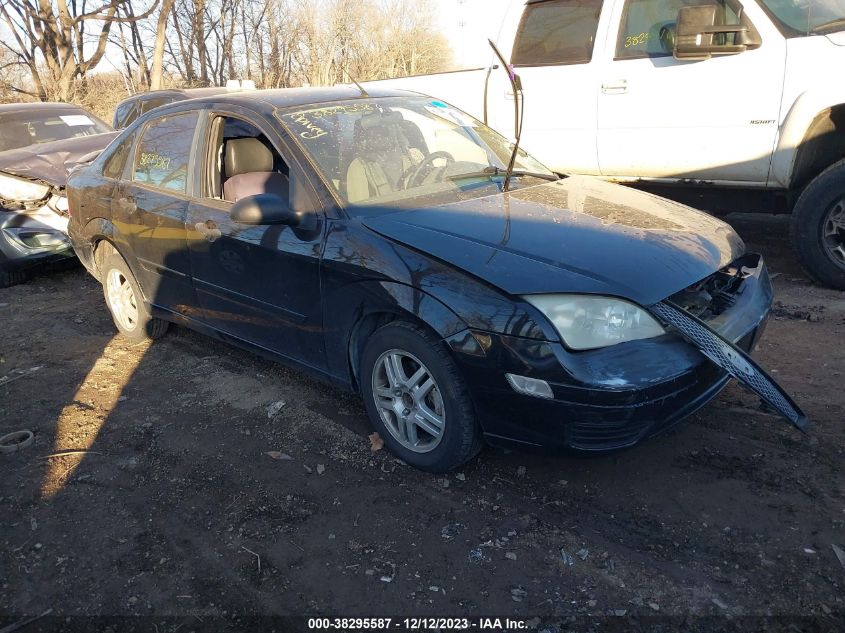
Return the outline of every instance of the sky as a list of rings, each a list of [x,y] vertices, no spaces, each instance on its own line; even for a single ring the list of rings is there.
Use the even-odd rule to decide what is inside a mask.
[[[486,65],[490,59],[490,49],[487,45],[487,37],[494,40],[510,0],[435,0],[438,6],[442,31],[452,44],[455,67],[472,67]]]

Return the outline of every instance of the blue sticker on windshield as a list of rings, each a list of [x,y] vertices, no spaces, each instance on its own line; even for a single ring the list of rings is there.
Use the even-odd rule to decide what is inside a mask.
[[[448,106],[444,103],[440,101],[432,101],[431,104],[439,108],[447,108]]]

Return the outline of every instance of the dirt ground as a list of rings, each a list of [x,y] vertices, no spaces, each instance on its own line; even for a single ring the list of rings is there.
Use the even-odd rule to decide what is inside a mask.
[[[206,617],[244,615],[483,615],[540,616],[542,625],[578,615],[812,616],[821,630],[839,629],[845,609],[845,561],[837,560],[834,544],[845,549],[845,506],[843,468],[845,401],[845,294],[809,284],[788,250],[786,217],[730,216],[751,247],[764,253],[775,278],[776,308],[755,356],[795,398],[814,423],[808,437],[760,409],[757,399],[735,385],[674,431],[620,454],[588,459],[545,457],[486,449],[479,458],[450,476],[429,476],[397,462],[385,451],[371,452],[364,410],[358,398],[180,327],[152,346],[131,347],[115,336],[99,285],[81,269],[46,275],[0,293],[0,434],[26,428],[35,432],[35,444],[15,454],[0,455],[0,614],[7,623],[51,608],[54,615],[162,615]],[[88,452],[50,457],[68,449]]]

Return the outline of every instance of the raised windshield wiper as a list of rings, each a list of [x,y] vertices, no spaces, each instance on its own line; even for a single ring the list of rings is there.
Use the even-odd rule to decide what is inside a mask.
[[[830,29],[834,30],[834,31],[845,27],[845,17],[841,17],[816,26],[811,29],[809,33],[819,33]]]
[[[488,178],[498,176],[506,176],[508,171],[495,166],[489,166],[480,171],[464,173],[446,176],[447,180],[455,180],[475,178]],[[510,175],[518,177],[522,176],[527,177],[533,177],[550,181],[556,181],[560,179],[557,175],[514,169],[510,171]]]

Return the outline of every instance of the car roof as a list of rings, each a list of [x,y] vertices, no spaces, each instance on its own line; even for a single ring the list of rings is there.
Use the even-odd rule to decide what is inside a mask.
[[[151,99],[157,96],[167,96],[182,97],[185,99],[198,98],[221,95],[237,91],[238,89],[228,89],[224,87],[207,87],[203,88],[177,88],[156,90],[136,93],[122,100],[121,103],[145,99]]]
[[[338,85],[331,87],[318,87],[271,89],[231,92],[214,99],[214,102],[235,104],[260,109],[279,109],[346,100],[403,96],[411,96],[419,94],[410,91],[387,88],[368,88],[364,96],[357,87],[350,85]]]
[[[43,111],[57,111],[70,109],[88,111],[81,106],[72,103],[50,102],[29,102],[23,103],[0,104],[0,114],[4,114],[14,112]]]

